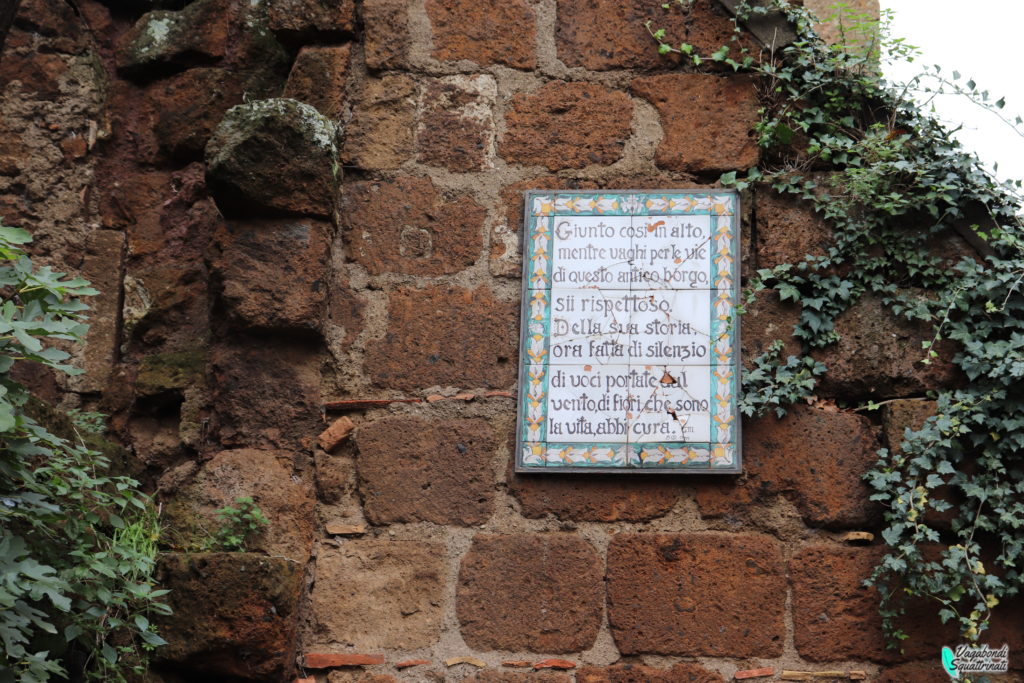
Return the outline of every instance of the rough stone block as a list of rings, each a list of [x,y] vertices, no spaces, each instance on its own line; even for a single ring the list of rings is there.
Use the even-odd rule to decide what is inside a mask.
[[[930,325],[908,321],[889,312],[878,297],[869,294],[835,319],[835,329],[841,337],[837,343],[812,354],[829,368],[819,383],[820,394],[845,398],[895,398],[922,394],[928,391],[961,384],[965,379],[952,362],[955,344],[945,339],[933,347],[938,354],[928,366],[919,362],[925,357],[921,342],[933,340],[934,333]]]
[[[940,623],[936,602],[923,598],[910,601],[900,627],[909,637],[900,644],[901,652],[886,649],[878,613],[879,597],[876,591],[863,585],[882,553],[882,548],[850,548],[820,545],[805,548],[790,560],[790,581],[792,586],[795,645],[801,656],[812,661],[867,660],[889,662],[934,658],[942,646],[961,642],[955,625]],[[995,646],[1009,643],[1012,669],[1024,666],[1024,658],[1016,654],[1024,644],[1024,631],[1020,619],[1021,599],[999,605],[994,611],[991,629],[984,633],[981,640]]]
[[[157,570],[159,585],[171,591],[163,600],[172,607],[173,614],[154,618],[168,644],[154,651],[154,660],[158,665],[171,666],[186,677],[212,675],[251,681],[279,682],[293,676],[298,607],[304,583],[304,563],[246,553],[212,553],[194,554],[169,553],[161,555]]]
[[[918,431],[923,427],[927,419],[936,414],[937,404],[934,400],[905,399],[893,401],[882,407],[882,432],[885,442],[891,453],[901,453],[901,443],[907,430],[912,431]]]
[[[694,663],[679,663],[666,670],[635,664],[623,664],[607,667],[582,667],[577,672],[576,683],[725,683],[725,679],[720,675]]]
[[[478,535],[462,561],[457,590],[457,612],[463,639],[472,649],[564,653],[588,649],[596,639],[601,619],[601,561],[595,549],[584,539],[569,534],[539,534],[535,535]]]
[[[264,337],[258,338],[240,338],[233,345],[215,346],[211,353],[211,373],[212,399],[215,410],[210,437],[229,447],[301,448],[304,439],[313,437],[319,433],[321,424],[319,403],[320,369],[319,347],[299,341],[280,341]]]
[[[61,96],[60,89],[61,82],[69,70],[70,62],[66,56],[54,54],[29,54],[7,49],[0,64],[0,86],[5,93],[14,89],[16,82],[20,87],[20,92],[38,100],[51,101],[56,100]]]
[[[660,55],[645,26],[649,20],[653,27],[665,29],[667,42],[677,45],[684,42],[693,45],[697,53],[706,54],[732,42],[733,24],[717,3],[710,0],[697,0],[689,10],[674,5],[667,13],[659,3],[650,3],[643,0],[594,0],[590,2],[575,1],[559,2],[556,29],[556,38],[559,59],[568,67],[582,67],[593,70],[669,68],[681,62],[678,54]],[[751,41],[747,40],[743,44],[749,46]]]
[[[337,121],[343,112],[345,84],[348,73],[351,47],[347,44],[335,46],[305,46],[300,49],[285,85],[283,96],[304,102],[314,107],[323,115]]]
[[[493,510],[494,480],[492,464],[496,443],[493,431],[486,421],[478,419],[446,420],[426,420],[416,417],[392,416],[361,426],[357,433],[358,465],[361,491],[366,515],[375,524],[425,521],[466,526],[484,523]]]
[[[304,647],[306,651],[323,651],[335,646],[350,646],[363,651],[386,649],[410,650],[429,646],[437,641],[441,630],[445,574],[443,545],[428,542],[361,539],[345,542],[340,548],[320,547],[316,561],[314,583],[309,596],[310,629]]]
[[[631,134],[632,103],[626,94],[596,84],[553,81],[530,93],[517,94],[510,101],[506,115],[507,130],[499,146],[500,155],[509,163],[546,166],[548,170],[577,169],[593,164],[609,165],[621,159],[624,146]]]
[[[770,347],[777,341],[783,341],[781,359],[784,363],[790,356],[803,357],[800,340],[793,336],[794,328],[800,318],[800,308],[789,301],[780,301],[778,294],[772,290],[761,290],[755,294],[754,301],[746,305],[746,312],[740,317],[741,343],[741,357],[745,370],[754,368],[754,359],[769,351]]]
[[[382,387],[411,391],[436,385],[469,388],[508,388],[515,380],[518,307],[515,303],[500,301],[485,286],[471,291],[446,285],[419,290],[406,288],[391,292],[389,299],[389,321],[386,336],[368,349],[365,368],[375,384]]]
[[[289,99],[269,99],[236,106],[229,110],[215,131],[206,148],[207,180],[212,194],[224,215],[250,215],[260,210],[328,217],[332,215],[341,173],[337,163],[336,126],[311,106]]]
[[[225,230],[220,231],[217,241],[218,253],[213,265],[215,280],[219,286],[219,295],[233,323],[242,328],[315,332],[319,329],[326,308],[331,232],[330,224],[308,219],[277,220],[229,221]]]
[[[414,150],[414,136],[418,89],[416,83],[409,76],[398,74],[389,74],[377,79],[367,79],[353,106],[351,119],[346,129],[346,139],[342,154],[347,163],[368,170],[384,170],[396,168],[412,157]]]
[[[236,497],[252,497],[269,521],[267,528],[251,540],[250,548],[275,556],[284,556],[302,565],[309,559],[315,534],[314,498],[312,485],[292,476],[294,452],[239,449],[217,453],[199,470],[192,481],[176,492],[175,497],[165,508],[168,526],[188,540],[212,534],[223,525],[216,512],[226,506],[234,506]]]
[[[367,68],[372,70],[404,68],[408,66],[408,58],[411,41],[409,22],[409,0],[364,0],[362,13],[364,27],[363,36],[364,58]]]
[[[82,392],[101,392],[106,386],[115,362],[119,337],[119,324],[121,280],[124,276],[125,236],[121,231],[97,230],[90,236],[80,274],[89,281],[100,293],[89,299],[89,329],[83,351],[82,367],[86,374],[71,378],[73,389]]]
[[[228,109],[242,102],[244,86],[236,73],[223,68],[195,68],[159,81],[146,90],[146,97],[152,104],[154,112],[154,134],[162,152],[176,160],[201,160],[208,140]]]
[[[666,481],[664,477],[636,475],[625,478],[598,478],[576,475],[546,474],[542,476],[516,475],[509,467],[508,488],[520,503],[521,512],[526,518],[542,519],[550,514],[562,520],[604,522],[630,521],[634,522],[650,520],[664,515],[673,508],[680,495],[679,482]]]
[[[494,137],[494,124],[491,112],[497,96],[497,88],[493,77],[486,75],[472,76],[455,76],[429,81],[424,89],[421,112],[417,134],[418,161],[427,165],[446,168],[450,171],[460,173],[481,170],[485,167]]]
[[[689,172],[717,172],[746,169],[758,164],[759,150],[752,130],[759,119],[759,105],[753,82],[746,77],[703,74],[666,74],[636,79],[632,84],[633,94],[648,100],[658,110],[664,135],[655,153],[655,161],[660,168]]]
[[[268,21],[270,29],[283,41],[295,44],[301,44],[315,42],[328,42],[355,31],[355,0],[272,0],[268,4]]]
[[[756,197],[757,235],[756,251],[758,268],[772,268],[781,264],[802,262],[807,255],[824,256],[832,240],[832,230],[811,206],[792,197],[779,195],[766,186],[758,188]]]
[[[484,67],[496,64],[522,69],[533,69],[536,65],[536,16],[533,6],[526,0],[510,0],[500,3],[480,3],[469,0],[426,0],[426,10],[432,26],[434,50],[433,56],[440,61],[470,60]]]
[[[390,181],[366,181],[345,186],[341,204],[341,223],[350,258],[365,267],[373,275],[393,272],[414,275],[434,276],[456,273],[472,265],[480,256],[483,246],[483,225],[486,215],[485,209],[464,194],[447,201],[430,179],[402,176]]]
[[[864,417],[850,412],[833,412],[802,405],[793,405],[782,420],[772,414],[759,418],[743,419],[744,474],[740,477],[698,483],[696,499],[703,515],[715,517],[731,515],[754,503],[776,495],[783,495],[793,501],[805,521],[812,526],[848,528],[860,526],[878,519],[878,507],[869,501],[870,491],[862,479],[863,475],[875,462],[878,445],[870,422]]]
[[[356,467],[354,462],[350,457],[332,456],[318,451],[315,456],[315,474],[318,500],[329,505],[341,503],[354,494],[356,490]],[[328,533],[333,533],[328,525]]]
[[[611,632],[622,655],[645,654],[726,657],[776,657],[782,655],[785,635],[785,569],[779,544],[769,537],[749,534],[621,534],[614,536],[608,549],[607,571],[608,613]]]
[[[117,67],[129,76],[148,77],[159,75],[171,69],[207,65],[225,56],[232,21],[237,13],[236,7],[226,0],[198,0],[178,11],[156,10],[146,13],[122,36],[117,54]]]

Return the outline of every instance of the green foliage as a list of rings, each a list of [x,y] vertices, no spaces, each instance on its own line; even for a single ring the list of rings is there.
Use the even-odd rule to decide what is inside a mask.
[[[757,182],[806,201],[832,225],[834,240],[825,253],[758,273],[750,288],[770,288],[802,310],[794,332],[805,353],[838,340],[833,320],[871,292],[895,315],[932,326],[935,338],[923,344],[921,363],[934,362],[944,341],[967,381],[963,388],[937,393],[937,413],[919,431],[908,431],[898,449],[882,450],[866,479],[884,511],[887,552],[868,581],[882,594],[881,615],[894,647],[906,634],[899,628],[906,598],[934,601],[944,622],[955,622],[964,638],[976,641],[990,624],[992,610],[1024,589],[1024,319],[1021,182],[1001,183],[990,176],[913,95],[941,91],[963,93],[1010,125],[1022,124],[1001,114],[1004,104],[955,72],[950,80],[936,70],[904,87],[892,87],[878,73],[879,55],[906,55],[914,49],[888,36],[883,22],[870,45],[829,46],[814,34],[815,17],[783,0],[741,9],[739,18],[770,11],[782,12],[797,30],[797,41],[773,53],[756,55],[720,49],[702,57],[685,44],[675,48],[662,31],[652,30],[660,51],[688,54],[695,68],[714,61],[756,74],[761,85],[761,119],[756,131],[764,151],[762,165],[742,175],[727,173],[721,181],[741,189]],[[758,414],[809,394],[820,367],[792,357],[783,362],[777,345],[744,378],[743,412]],[[966,236],[985,259],[964,257],[957,263],[932,251],[936,242],[956,233]],[[935,521],[939,512],[952,516],[948,527]]]
[[[214,547],[221,550],[242,552],[246,551],[252,538],[262,532],[270,522],[255,503],[253,497],[243,496],[235,498],[235,507],[227,506],[217,511],[217,515],[221,522],[221,527],[217,530],[213,542]]]
[[[104,434],[107,428],[106,423],[107,415],[100,412],[83,411],[79,409],[72,409],[66,412],[75,427],[91,434]]]
[[[57,436],[24,412],[30,393],[9,375],[15,362],[34,362],[70,374],[81,372],[65,364],[70,355],[52,344],[80,341],[87,328],[84,313],[88,307],[78,298],[96,293],[85,280],[34,266],[21,247],[32,240],[27,232],[0,224],[0,404],[0,638],[5,656],[0,672],[22,683],[40,682],[71,675],[95,681],[124,681],[126,673],[143,669],[146,650],[164,643],[148,620],[153,612],[167,612],[152,579],[159,528],[153,506],[134,480],[108,473],[109,461],[99,453]]]

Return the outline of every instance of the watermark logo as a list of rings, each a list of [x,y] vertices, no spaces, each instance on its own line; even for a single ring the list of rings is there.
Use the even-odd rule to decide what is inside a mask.
[[[987,645],[974,646],[965,644],[960,644],[954,649],[947,647],[942,647],[941,658],[942,666],[948,675],[956,681],[967,675],[978,673],[1000,673],[1007,672],[1009,668],[1009,650],[1007,644],[998,649],[992,649]]]

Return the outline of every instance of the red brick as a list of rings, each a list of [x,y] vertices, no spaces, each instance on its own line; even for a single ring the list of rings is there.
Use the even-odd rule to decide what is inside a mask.
[[[658,111],[664,135],[654,157],[658,167],[676,171],[697,172],[715,172],[746,169],[759,163],[759,150],[752,130],[759,120],[759,105],[753,81],[745,77],[698,74],[667,74],[636,79],[632,84],[633,93],[650,101]]]
[[[287,42],[300,44],[314,42],[325,42],[353,32],[355,27],[355,0],[271,0],[268,9],[268,21],[270,29],[281,39]]]
[[[649,654],[725,657],[776,657],[782,654],[785,635],[785,571],[779,545],[770,537],[746,534],[620,534],[613,537],[608,551],[607,572],[609,628],[622,655]]]
[[[775,671],[773,667],[764,667],[760,668],[737,671],[733,676],[737,680],[744,680],[756,678],[769,677],[774,675]]]
[[[576,668],[577,664],[571,660],[559,659],[556,658],[552,659],[547,659],[539,661],[533,664],[532,668],[536,670],[549,669],[567,670]]]
[[[431,664],[431,660],[425,659],[411,659],[398,662],[394,665],[396,669],[402,669],[411,667],[424,665]]]
[[[414,146],[415,117],[418,97],[417,84],[409,76],[398,74],[388,74],[380,78],[370,78],[366,80],[352,107],[352,117],[346,128],[346,141],[342,152],[346,163],[368,170],[384,170],[396,168],[413,156]]]
[[[676,54],[658,55],[657,46],[644,25],[650,20],[653,29],[665,29],[667,42],[677,45],[684,42],[693,45],[698,54],[707,54],[723,45],[732,45],[733,24],[726,14],[714,1],[698,0],[689,11],[675,6],[667,13],[660,4],[636,0],[565,0],[559,2],[556,29],[558,56],[569,67],[582,67],[593,70],[667,68],[678,64],[681,58]]]
[[[303,655],[304,668],[315,669],[321,669],[348,666],[368,666],[384,664],[385,660],[383,655],[357,654],[313,653],[307,653]]]
[[[337,46],[305,46],[300,49],[284,87],[283,97],[296,99],[311,105],[326,117],[336,120],[341,118],[343,111],[346,79],[348,74],[350,55],[350,46],[346,44]]]
[[[207,676],[286,682],[293,675],[300,599],[304,588],[304,563],[247,553],[161,553],[157,573],[160,587],[172,590],[161,600],[172,607],[173,614],[153,618],[168,643],[153,653],[153,660],[181,672],[185,678]]]
[[[574,652],[589,648],[596,638],[601,620],[601,561],[594,548],[581,537],[565,534],[511,535],[503,536],[482,534],[475,537],[471,548],[462,560],[457,589],[457,612],[463,639],[472,649],[562,653]]]
[[[494,137],[494,127],[491,112],[497,93],[495,82],[490,75],[456,76],[429,81],[425,88],[417,136],[418,160],[427,165],[446,168],[450,171],[460,173],[483,169]]]
[[[411,40],[409,25],[409,0],[364,0],[362,14],[364,27],[363,36],[364,58],[367,68],[372,70],[404,68],[408,66],[408,58]]]
[[[440,275],[456,273],[472,265],[480,256],[483,246],[483,225],[486,215],[485,210],[468,196],[460,195],[447,200],[428,178],[403,176],[389,181],[367,181],[345,185],[341,204],[341,223],[350,258],[375,275],[392,272],[414,275]]]
[[[436,385],[481,388],[507,388],[515,381],[518,308],[517,304],[497,300],[486,286],[471,291],[446,285],[419,290],[407,288],[392,292],[389,297],[389,321],[385,338],[372,344],[366,353],[365,370],[377,386],[412,391]]]
[[[519,500],[522,516],[540,520],[550,514],[562,520],[605,522],[630,521],[635,522],[648,520],[662,516],[673,508],[681,494],[679,482],[666,481],[664,477],[636,475],[628,478],[598,478],[576,475],[554,474],[541,477],[515,474],[510,468],[507,479],[509,491]]]
[[[470,0],[427,0],[426,7],[433,31],[434,57],[441,61],[470,60],[482,66],[499,64],[521,69],[535,68],[536,14],[528,0],[509,0],[499,3],[481,3]]]
[[[576,683],[725,683],[720,675],[694,663],[679,663],[666,670],[637,664],[621,664],[609,667],[583,667],[577,672]]]
[[[625,93],[589,83],[568,83],[554,80],[533,92],[515,95],[511,100],[506,115],[507,130],[499,146],[500,155],[510,163],[529,165],[545,165],[550,171],[582,168],[591,164],[609,165],[621,159],[624,146],[631,134],[632,103]]]
[[[494,482],[492,463],[496,444],[493,432],[486,421],[478,419],[444,420],[425,420],[418,417],[391,416],[361,426],[356,437],[361,492],[366,516],[374,524],[427,521],[435,523],[468,526],[485,522],[493,510]],[[403,466],[394,467],[397,460]]]
[[[371,652],[378,649],[412,650],[432,646],[441,634],[445,585],[445,549],[443,544],[417,541],[396,541],[368,538],[345,541],[340,548],[320,546],[315,565],[315,581],[310,591],[308,613],[314,627],[307,635],[305,649],[311,651],[331,649],[333,643],[345,643],[356,649]]]
[[[758,268],[771,268],[782,264],[803,262],[806,255],[824,256],[832,240],[832,231],[821,216],[815,213],[811,205],[788,196],[782,196],[765,186],[759,187],[756,195],[757,237],[756,251]]]
[[[218,235],[217,244],[218,253],[213,265],[220,298],[233,322],[240,327],[268,330],[318,331],[326,308],[331,229],[328,224],[309,219],[230,221]]]
[[[318,445],[322,450],[330,452],[339,445],[342,441],[346,440],[355,429],[355,425],[350,418],[344,416],[334,421],[331,425],[318,436]]]
[[[956,345],[946,339],[933,348],[940,355],[927,365],[919,362],[926,356],[921,342],[933,340],[934,332],[930,325],[917,321],[912,322],[887,310],[878,297],[868,294],[835,319],[835,330],[841,337],[837,343],[811,354],[829,368],[819,382],[819,395],[846,398],[894,398],[922,394],[928,391],[963,384],[963,376],[951,361]]]
[[[870,421],[863,416],[847,412],[833,412],[802,405],[793,405],[782,420],[772,414],[759,418],[743,419],[744,474],[739,477],[698,483],[696,499],[703,515],[715,517],[732,515],[746,507],[777,495],[783,495],[794,502],[802,517],[809,525],[841,528],[862,526],[877,519],[878,507],[869,501],[870,491],[861,478],[876,460],[877,445]]]

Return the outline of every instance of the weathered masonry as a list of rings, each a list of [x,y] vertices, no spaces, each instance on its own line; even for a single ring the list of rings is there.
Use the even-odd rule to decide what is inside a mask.
[[[720,0],[702,0],[666,13],[658,0],[254,0],[144,2],[23,0],[0,56],[0,216],[35,233],[38,260],[86,275],[99,289],[81,375],[61,384],[43,373],[23,378],[52,402],[109,413],[114,434],[135,453],[135,471],[162,499],[167,554],[161,569],[175,612],[160,628],[171,645],[156,652],[154,681],[467,681],[496,682],[725,681],[750,670],[825,670],[893,683],[942,681],[939,652],[956,634],[931,625],[927,604],[909,621],[906,653],[885,651],[874,594],[861,585],[881,547],[847,542],[848,531],[878,531],[879,517],[860,478],[881,446],[892,446],[931,409],[921,396],[956,379],[950,363],[914,364],[930,331],[888,318],[870,296],[837,321],[843,341],[819,354],[830,368],[820,398],[889,401],[879,415],[801,405],[785,417],[743,421],[742,474],[687,476],[516,473],[524,192],[719,191],[718,176],[757,164],[758,84],[729,70],[696,73],[671,56],[659,56],[643,23],[648,20],[706,52],[728,41],[734,27]],[[759,187],[739,195],[737,276],[823,251],[830,229],[806,207]],[[251,553],[197,553],[215,522],[214,511],[242,495],[252,495],[271,523]],[[794,353],[793,309],[761,295],[743,318],[740,358],[753,358],[778,338]],[[1021,680],[1024,626],[1010,605],[988,641],[1010,644],[1012,680]],[[952,240],[938,246],[956,255],[971,248]],[[530,668],[549,659],[568,669]]]

